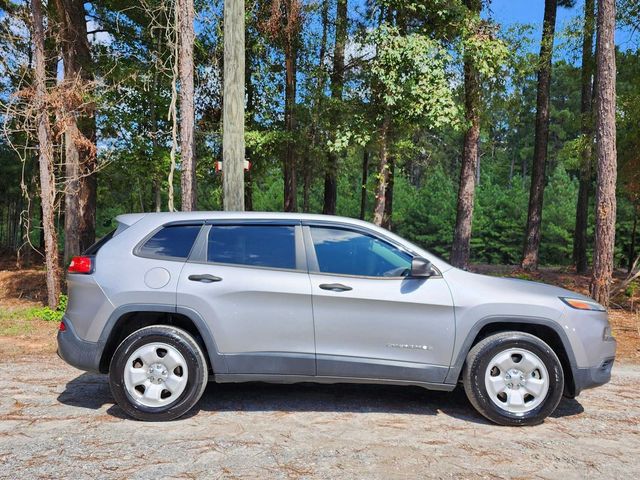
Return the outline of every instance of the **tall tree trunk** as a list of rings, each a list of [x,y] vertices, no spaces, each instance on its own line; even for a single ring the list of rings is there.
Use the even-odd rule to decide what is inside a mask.
[[[196,166],[194,133],[195,129],[194,88],[194,7],[193,0],[177,0],[176,5],[178,12],[178,34],[179,54],[177,59],[179,72],[180,86],[179,94],[180,106],[180,136],[182,211],[191,211],[196,209],[196,179],[195,174]]]
[[[389,181],[389,153],[388,148],[391,119],[389,112],[385,112],[382,124],[379,130],[378,140],[379,142],[379,154],[378,181],[375,194],[375,202],[373,219],[373,223],[379,226],[383,226],[386,201],[387,186]]]
[[[585,0],[582,52],[581,87],[581,128],[584,144],[581,154],[581,163],[579,189],[576,211],[576,223],[574,235],[573,255],[577,273],[584,274],[587,270],[587,235],[589,200],[589,189],[591,184],[592,144],[593,131],[592,126],[592,113],[593,39],[595,15],[594,10],[596,0]]]
[[[245,15],[244,0],[225,0],[224,9],[224,85],[223,108],[223,158],[224,162],[223,181],[223,194],[224,211],[244,211],[244,171],[245,149],[244,135],[245,69],[245,34],[244,21]]]
[[[525,244],[522,262],[522,268],[526,270],[537,270],[539,261],[539,249],[541,237],[541,225],[549,133],[549,108],[553,45],[554,40],[557,6],[557,0],[545,0],[543,28],[539,60],[537,96],[537,110],[535,124],[535,131],[534,150]]]
[[[297,211],[296,157],[295,144],[293,139],[295,124],[294,112],[296,97],[296,50],[292,41],[288,41],[285,48],[285,130],[288,136],[285,153],[284,166],[284,212],[293,212]]]
[[[55,224],[55,199],[56,195],[53,165],[53,150],[47,104],[45,51],[41,0],[31,0],[32,34],[34,48],[34,84],[35,89],[34,100],[34,110],[36,115],[37,133],[39,148],[39,160],[40,182],[43,216],[43,224],[45,247],[45,256],[47,295],[47,304],[54,309],[58,304],[61,288],[58,245]]]
[[[613,272],[616,216],[616,191],[617,169],[616,132],[616,65],[614,37],[616,8],[614,0],[598,0],[596,58],[597,65],[596,118],[597,187],[596,192],[596,226],[593,269],[590,292],[592,297],[604,306],[608,306]]]
[[[64,107],[67,125],[65,129],[65,248],[64,252],[65,262],[88,248],[95,241],[96,179],[95,130],[95,119],[92,107],[83,104],[83,91],[92,80],[90,46],[88,41],[84,5],[83,0],[56,0],[55,9],[59,17],[60,35],[60,43],[64,69],[64,86],[65,96]]]
[[[369,159],[369,152],[366,147],[363,152],[362,171],[361,195],[360,210],[360,214],[359,218],[363,219],[365,218],[367,199],[367,185],[368,181]]]
[[[469,263],[473,213],[476,182],[476,176],[479,172],[478,148],[480,136],[480,103],[481,99],[479,74],[472,55],[466,54],[464,61],[465,112],[465,117],[468,127],[464,136],[463,154],[460,175],[457,208],[457,213],[451,257],[451,264],[459,268],[467,268]],[[466,0],[466,6],[475,17],[480,14],[481,0]]]
[[[334,101],[332,108],[336,109],[336,102],[342,99],[344,87],[345,49],[348,26],[348,0],[337,0],[336,21],[336,27],[334,49],[333,69],[331,76],[331,94]],[[329,152],[326,165],[324,191],[324,199],[323,214],[335,214],[337,205],[337,183],[338,155],[334,152]],[[334,119],[337,119],[337,115],[333,115]]]

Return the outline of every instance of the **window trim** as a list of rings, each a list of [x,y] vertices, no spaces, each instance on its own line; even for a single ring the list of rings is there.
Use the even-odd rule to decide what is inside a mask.
[[[376,280],[409,280],[413,278],[409,276],[396,276],[392,277],[378,276],[356,275],[324,272],[320,271],[315,247],[311,233],[311,228],[315,227],[320,228],[330,228],[349,231],[355,233],[372,237],[382,242],[397,248],[408,255],[412,258],[421,256],[418,253],[413,251],[402,244],[376,232],[361,226],[344,223],[339,223],[327,221],[303,221],[303,234],[306,248],[307,258],[307,263],[309,266],[309,274],[327,276],[332,276],[350,278],[358,278]],[[433,266],[437,273],[429,278],[441,278],[441,273],[437,267]]]
[[[136,245],[133,250],[133,255],[138,257],[158,260],[180,262],[184,263],[187,262],[193,252],[205,222],[196,220],[194,221],[176,221],[163,224],[154,229],[139,242]],[[187,257],[178,257],[165,255],[145,254],[141,252],[142,248],[146,243],[149,240],[156,234],[164,228],[172,227],[175,226],[199,226],[200,230],[196,236]]]
[[[204,226],[196,240],[190,256],[187,261],[190,263],[231,267],[277,271],[304,273],[308,273],[308,267],[302,229],[300,221],[296,220],[271,221],[269,220],[243,220],[210,220],[206,221]],[[215,226],[241,226],[283,227],[282,226],[294,227],[294,256],[296,268],[283,268],[264,266],[233,263],[214,262],[208,260],[208,239],[211,228]]]

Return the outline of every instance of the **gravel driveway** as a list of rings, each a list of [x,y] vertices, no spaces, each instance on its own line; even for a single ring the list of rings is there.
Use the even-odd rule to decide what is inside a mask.
[[[496,478],[637,478],[640,474],[640,395],[628,386],[640,384],[640,365],[623,364],[615,366],[612,384],[586,392],[576,400],[564,400],[552,418],[539,427],[512,428],[493,426],[473,412],[461,390],[451,393],[429,392],[416,387],[340,385],[209,385],[197,411],[187,418],[169,423],[143,423],[125,419],[120,409],[113,405],[106,377],[83,373],[68,366],[54,356],[34,356],[3,362],[0,367],[0,477],[21,479],[42,478],[360,478],[373,479],[441,477]]]

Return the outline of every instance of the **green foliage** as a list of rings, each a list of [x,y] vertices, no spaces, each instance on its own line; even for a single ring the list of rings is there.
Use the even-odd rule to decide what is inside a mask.
[[[61,321],[67,308],[68,298],[66,295],[61,295],[59,301],[58,305],[54,310],[47,306],[41,307],[35,307],[30,309],[25,312],[25,317],[38,319],[46,321],[57,322]]]
[[[630,298],[634,298],[636,294],[640,289],[640,282],[636,281],[633,281],[627,286],[624,293],[625,295],[626,296]]]
[[[573,230],[575,226],[575,206],[577,201],[578,183],[577,179],[569,177],[562,167],[558,167],[552,174],[545,192],[546,202],[543,206],[543,219],[542,238],[540,250],[540,255],[547,264],[564,265],[571,263],[573,248]]]
[[[440,43],[420,33],[401,34],[397,27],[383,25],[369,32],[367,42],[376,46],[376,55],[371,61],[369,67],[374,93],[379,95],[383,105],[392,111],[392,115],[424,121],[432,128],[438,128],[447,125],[455,125],[459,119],[460,109],[454,98],[450,85],[450,77],[447,73],[447,66],[451,61],[450,55]]]
[[[473,226],[474,232],[471,242],[472,261],[483,263],[498,264],[517,264],[521,258],[523,245],[523,228],[526,223],[528,199],[528,184],[517,177],[512,180],[511,186],[490,175],[482,176],[481,182],[477,190],[476,205]]]
[[[456,208],[456,189],[453,180],[442,168],[435,168],[427,177],[422,187],[400,193],[399,196],[405,198],[403,204],[405,208],[403,218],[395,218],[395,228],[398,234],[444,258],[448,258],[450,252],[453,228],[455,224]],[[399,190],[409,186],[398,181]]]

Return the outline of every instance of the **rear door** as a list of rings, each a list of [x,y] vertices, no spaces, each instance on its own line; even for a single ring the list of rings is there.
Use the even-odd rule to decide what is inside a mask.
[[[219,353],[223,355],[230,374],[270,374],[315,375],[315,351],[310,282],[307,270],[300,222],[209,222],[200,234],[190,258],[183,268],[178,285],[178,306],[194,309],[205,319],[213,335]]]
[[[311,223],[304,227],[304,237],[309,253],[308,261],[313,295],[313,307],[316,337],[317,376],[347,377],[400,380],[433,383],[443,383],[449,367],[455,335],[454,314],[451,294],[443,278],[438,275],[428,278],[408,278],[413,254],[391,241],[359,227]]]

